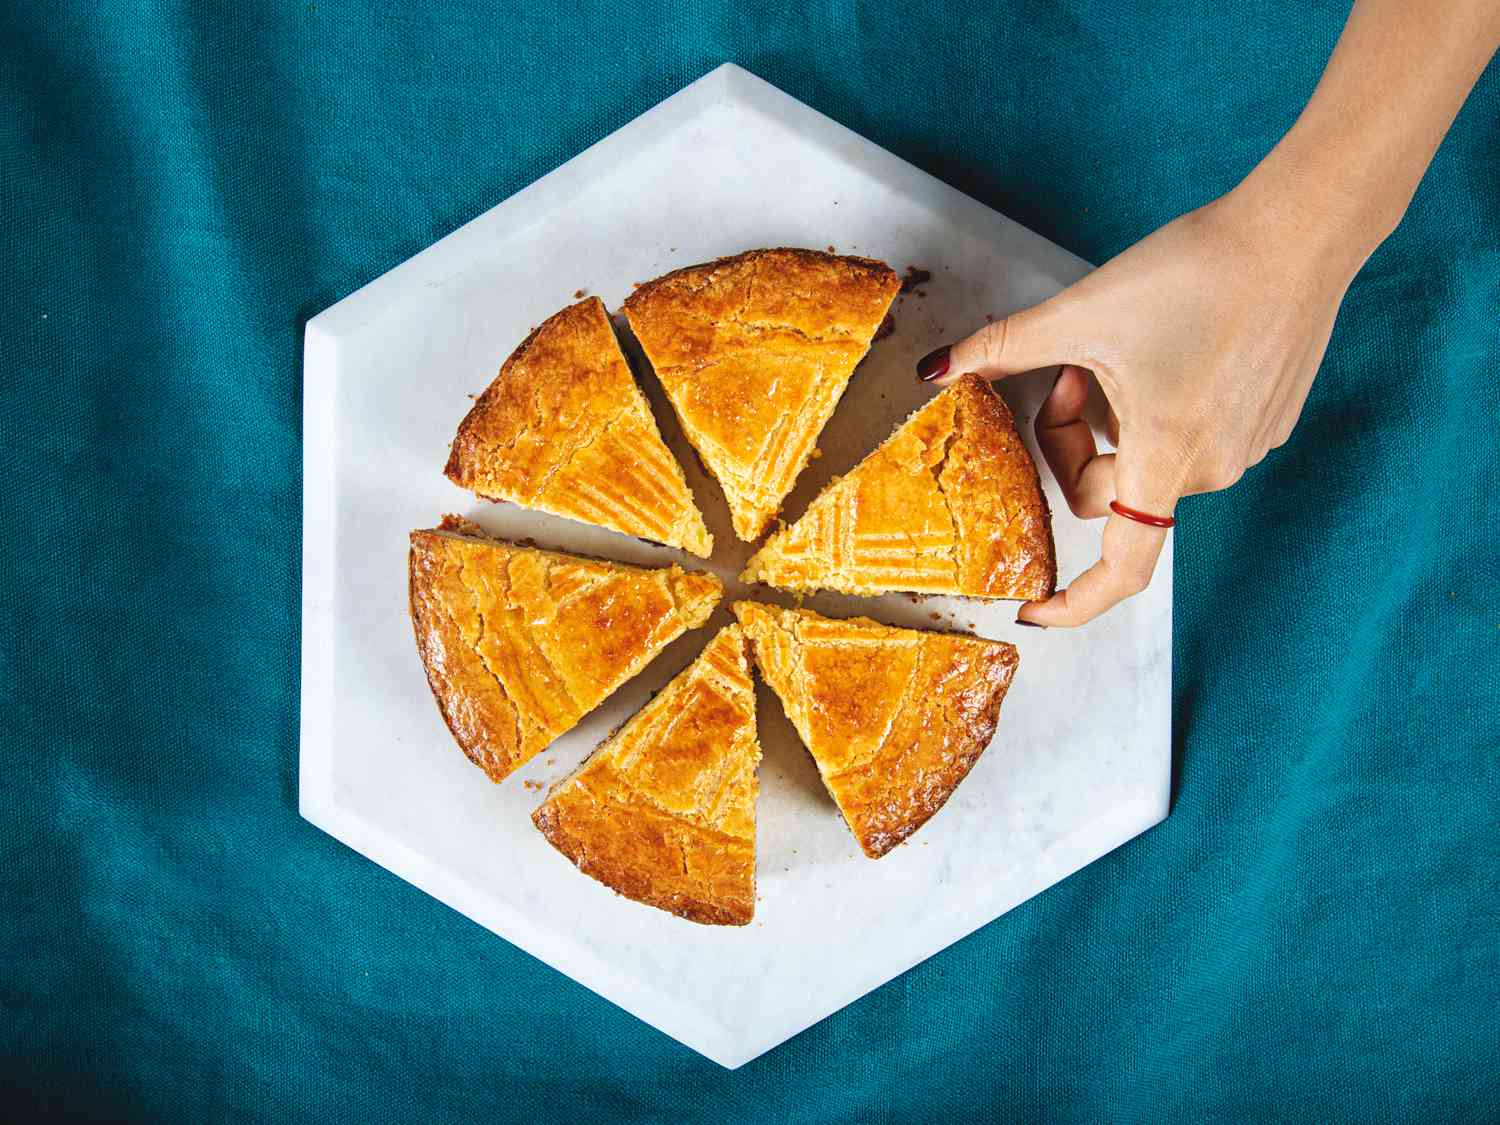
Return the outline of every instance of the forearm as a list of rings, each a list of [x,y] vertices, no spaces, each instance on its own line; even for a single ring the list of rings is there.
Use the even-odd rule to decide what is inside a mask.
[[[1246,181],[1247,189],[1266,189],[1295,201],[1310,236],[1326,235],[1347,250],[1354,270],[1398,224],[1430,161],[1475,82],[1500,45],[1500,0],[1356,0],[1341,38],[1310,101],[1292,130]]]

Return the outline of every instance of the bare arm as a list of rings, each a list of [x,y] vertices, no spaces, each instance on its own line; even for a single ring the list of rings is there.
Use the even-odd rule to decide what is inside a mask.
[[[1060,378],[1036,419],[1039,444],[1075,514],[1105,518],[1100,560],[1052,599],[1023,605],[1018,620],[1046,626],[1081,625],[1147,585],[1167,532],[1110,512],[1111,499],[1142,512],[1170,516],[1180,496],[1228,487],[1290,435],[1312,385],[1347,286],[1375,248],[1395,229],[1446,131],[1500,42],[1500,0],[1357,0],[1324,74],[1297,124],[1232,192],[1158,230],[1055,298],[1002,320],[919,363],[919,376],[942,383],[970,370],[992,379],[1062,363]],[[1118,439],[1116,453],[1100,455],[1082,414],[1090,371],[1108,398]]]
[[[1376,236],[1370,250],[1396,227],[1450,125],[1491,57],[1500,49],[1500,0],[1357,0],[1321,80],[1295,126],[1246,183],[1249,187],[1259,174],[1278,187],[1292,187],[1350,230],[1350,238],[1360,228]]]

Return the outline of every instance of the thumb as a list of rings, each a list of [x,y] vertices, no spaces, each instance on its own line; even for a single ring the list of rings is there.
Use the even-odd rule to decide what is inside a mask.
[[[1079,359],[1073,353],[1075,332],[1070,330],[1074,304],[1065,291],[1051,299],[993,322],[961,341],[939,348],[919,361],[917,371],[919,379],[945,385],[963,374],[974,373],[990,380]]]

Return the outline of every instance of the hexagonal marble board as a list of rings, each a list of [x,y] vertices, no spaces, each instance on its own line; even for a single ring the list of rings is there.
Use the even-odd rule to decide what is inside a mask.
[[[407,616],[406,534],[452,510],[500,534],[637,563],[695,562],[667,548],[468,496],[442,477],[447,445],[468,405],[530,328],[585,289],[616,309],[633,284],[680,266],[763,245],[829,246],[933,273],[895,307],[895,334],[877,343],[856,376],[784,511],[792,519],[829,478],[853,465],[931,392],[911,378],[916,357],[986,321],[1049,296],[1087,271],[1087,264],[729,64],[699,80],[555,171],[310,321],[304,341],[304,566],[300,812],[333,836],[689,1047],[730,1068],[756,1057],[1155,824],[1167,814],[1170,752],[1171,543],[1151,590],[1081,631],[1017,629],[1013,605],[815,596],[808,607],[835,614],[865,613],[895,624],[976,630],[1018,644],[1022,661],[994,742],[945,808],[910,842],[878,862],[861,856],[772,693],[758,689],[762,743],[757,915],[747,928],[700,927],[622,899],[580,874],[535,831],[529,815],[550,785],[691,659],[744,590],[733,581],[751,548],[734,540],[721,494],[700,469],[647,369],[641,379],[719,544],[711,566],[731,588],[710,626],[682,638],[592,715],[501,786],[492,784],[455,749],[426,687]],[[1064,583],[1097,557],[1099,526],[1072,518],[1044,467]],[[1033,373],[1002,386],[1026,434],[1051,374]]]

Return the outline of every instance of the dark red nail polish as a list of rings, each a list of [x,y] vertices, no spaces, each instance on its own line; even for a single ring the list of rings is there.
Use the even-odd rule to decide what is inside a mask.
[[[1018,618],[1015,623],[1022,626],[1046,629],[1046,626],[1039,623]]]
[[[917,377],[922,381],[930,381],[943,375],[949,370],[950,362],[950,346],[944,345],[927,354],[917,364]]]

